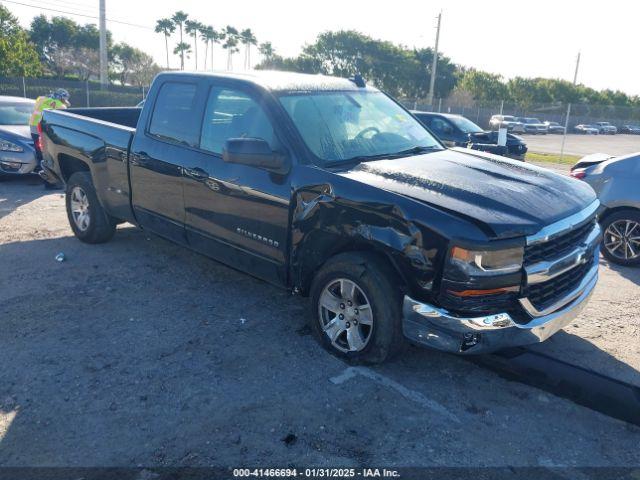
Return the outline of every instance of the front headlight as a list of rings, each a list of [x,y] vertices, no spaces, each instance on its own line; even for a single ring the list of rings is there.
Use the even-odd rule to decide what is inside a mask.
[[[0,139],[0,151],[21,152],[25,151],[22,147],[6,140],[4,140]]]
[[[513,273],[517,272],[522,268],[524,251],[523,247],[515,247],[498,250],[471,250],[456,246],[451,251],[449,259],[451,266],[455,267],[465,273],[470,277],[481,276],[489,276]]]

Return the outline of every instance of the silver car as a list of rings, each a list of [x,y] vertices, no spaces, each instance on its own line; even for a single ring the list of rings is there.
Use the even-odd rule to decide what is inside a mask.
[[[38,166],[37,156],[29,125],[29,119],[33,111],[35,102],[33,100],[20,97],[0,96],[0,178],[15,175],[22,175],[34,172]]]
[[[640,152],[628,155],[616,157],[603,154],[596,154],[583,157],[577,164],[572,167],[571,176],[584,181],[593,187],[597,194],[601,203],[600,210],[598,216],[603,232],[602,253],[610,261],[618,264],[627,266],[640,264]]]

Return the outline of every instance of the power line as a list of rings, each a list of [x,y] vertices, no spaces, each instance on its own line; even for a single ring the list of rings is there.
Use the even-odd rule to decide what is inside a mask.
[[[73,15],[85,18],[89,18],[99,20],[99,16],[78,13],[50,8],[28,4],[12,0],[2,0],[3,2],[8,3],[24,6],[41,10],[51,11],[56,13],[60,13],[69,15]],[[136,24],[120,20],[112,19],[107,20],[112,23],[121,24],[129,26],[153,30],[152,27]]]

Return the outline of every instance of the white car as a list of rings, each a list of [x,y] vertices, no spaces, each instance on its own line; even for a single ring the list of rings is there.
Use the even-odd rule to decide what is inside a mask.
[[[580,134],[591,135],[598,135],[599,133],[599,129],[595,126],[590,125],[586,124],[578,124],[580,125],[576,125],[574,129],[576,133]]]
[[[524,133],[535,134],[542,134],[546,135],[548,132],[548,126],[536,118],[528,117],[518,117],[517,120],[523,124],[524,129]]]
[[[490,130],[497,130],[500,128],[507,128],[507,132],[523,133],[525,132],[525,128],[523,124],[516,119],[516,117],[508,115],[493,115],[490,120]]]

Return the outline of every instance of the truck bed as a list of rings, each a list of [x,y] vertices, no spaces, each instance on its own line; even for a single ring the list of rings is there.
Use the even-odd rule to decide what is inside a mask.
[[[68,180],[72,165],[79,160],[90,166],[96,189],[105,209],[116,218],[132,221],[133,217],[130,205],[130,193],[128,171],[128,155],[130,146],[141,109],[137,108],[83,108],[63,110],[48,110],[44,112],[42,125],[48,138],[45,150],[45,161],[50,163],[54,172],[64,181]]]
[[[99,108],[81,108],[67,109],[66,112],[103,121],[120,125],[136,129],[137,124],[142,108],[136,107],[101,107]]]

